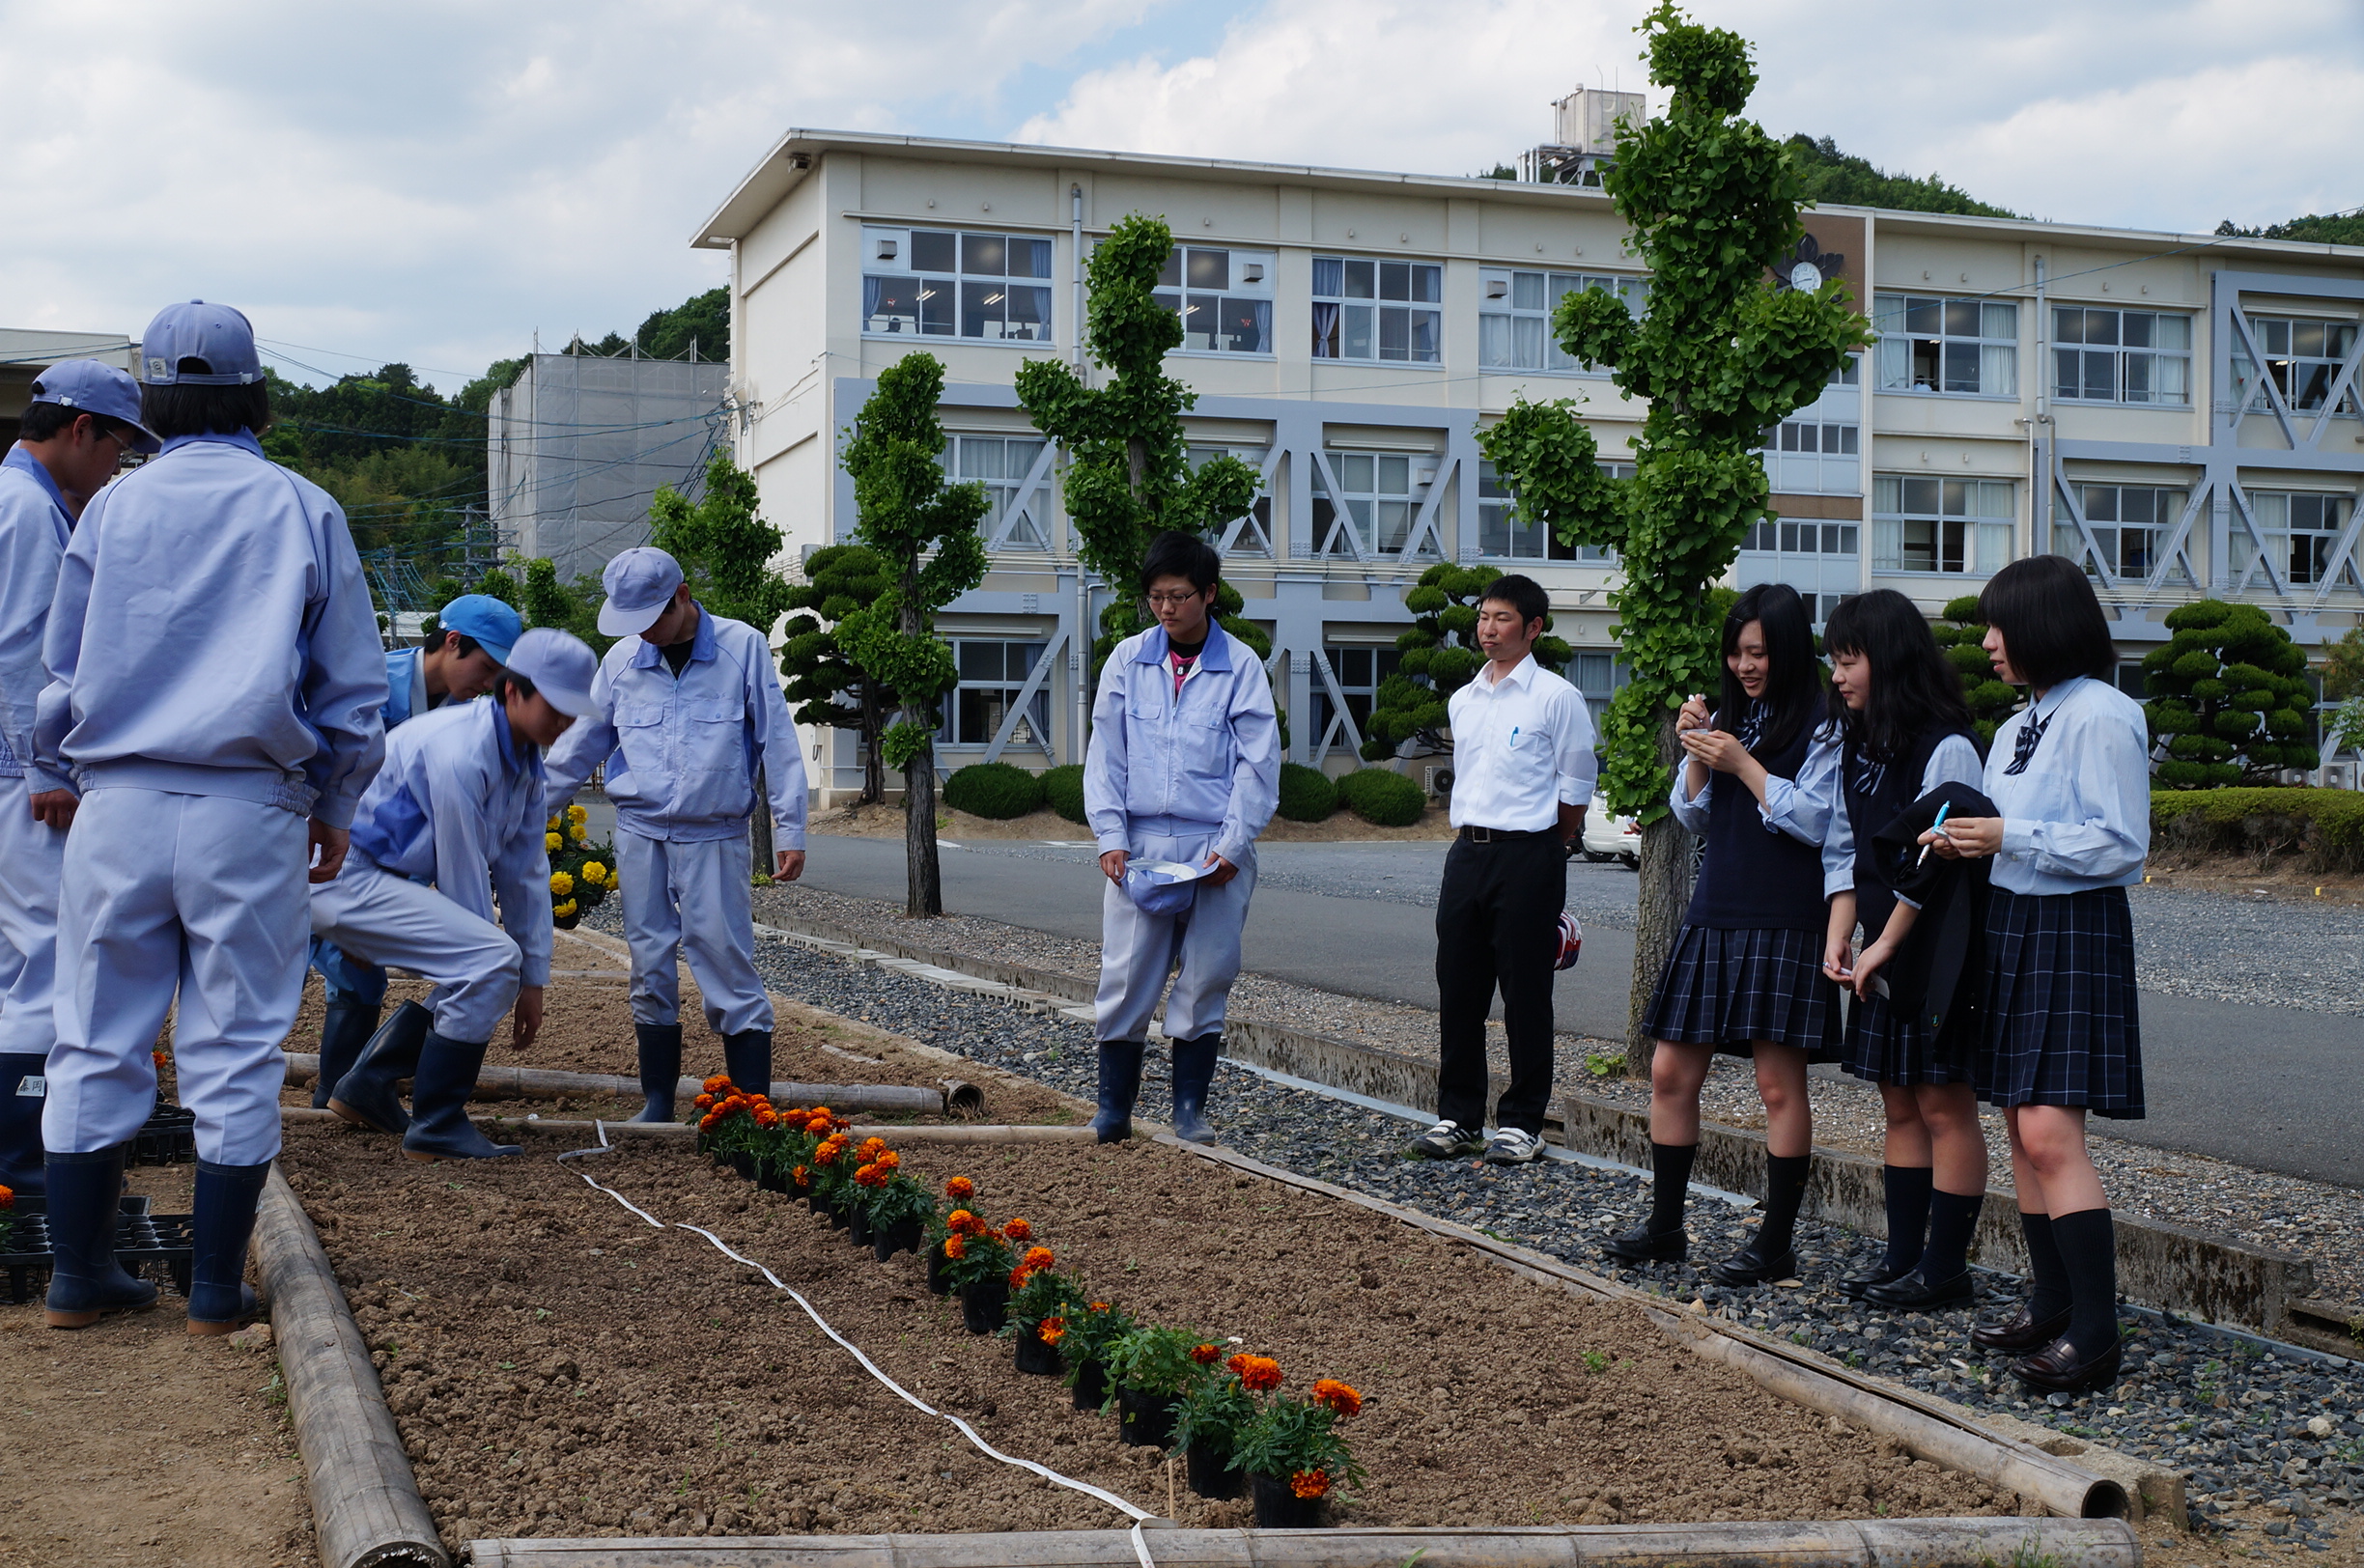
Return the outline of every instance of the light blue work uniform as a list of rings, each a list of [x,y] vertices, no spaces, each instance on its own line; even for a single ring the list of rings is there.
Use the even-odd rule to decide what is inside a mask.
[[[345,869],[336,880],[311,887],[311,930],[353,960],[415,972],[435,987],[429,999],[436,1033],[456,1043],[486,1044],[523,986],[549,983],[553,925],[543,811],[544,774],[538,750],[515,738],[500,701],[479,700],[431,711],[388,737],[386,761],[361,802]]]
[[[749,832],[759,762],[769,790],[776,851],[803,849],[807,809],[807,779],[768,641],[755,628],[701,610],[690,656],[677,679],[659,646],[629,635],[609,648],[591,689],[597,711],[571,726],[549,752],[546,817],[561,812],[598,766],[606,764],[605,794],[617,813],[615,845],[624,928],[633,960],[632,1007],[635,1024],[670,1025],[679,1019],[678,963],[686,955],[711,1026],[724,1036],[774,1028],[774,1011],[753,961]]]
[[[384,967],[357,959],[316,934],[310,944],[310,966],[323,974],[326,1006],[380,1009],[389,983]],[[414,646],[388,651],[385,656],[388,699],[381,711],[382,727],[389,733],[411,718],[437,706],[426,690],[422,648]]]
[[[1250,651],[1210,621],[1206,641],[1178,691],[1162,626],[1120,642],[1104,666],[1093,711],[1093,727],[1084,768],[1085,816],[1100,853],[1122,850],[1132,858],[1201,863],[1213,853],[1237,867],[1237,876],[1219,888],[1200,881],[1190,910],[1179,915],[1148,915],[1114,882],[1103,890],[1103,961],[1096,1001],[1096,1034],[1102,1042],[1142,1042],[1177,958],[1181,966],[1166,1004],[1164,1031],[1169,1039],[1188,1040],[1221,1032],[1230,985],[1240,966],[1241,937],[1256,876],[1254,843],[1277,808],[1280,751],[1276,712],[1265,671]]]
[[[61,564],[73,526],[62,493],[46,468],[22,446],[12,446],[0,462],[0,1057],[45,1057],[54,1038],[52,1007],[59,892],[66,834],[32,819],[25,759],[31,757],[37,700],[48,678],[42,662],[42,640]],[[36,1099],[42,1093],[39,1062],[0,1062],[0,1095]]]
[[[93,1153],[127,1141],[151,1112],[156,1085],[150,1053],[178,994],[174,1050],[182,1104],[194,1112],[200,1159],[226,1166],[264,1163],[278,1152],[284,1042],[301,1001],[308,921],[306,817],[346,828],[381,759],[384,664],[373,608],[342,511],[324,490],[267,459],[252,434],[183,436],[93,498],[65,553],[43,645],[50,682],[38,700],[32,787],[75,789],[82,800],[64,854],[56,1013],[42,1132],[52,1153]]]

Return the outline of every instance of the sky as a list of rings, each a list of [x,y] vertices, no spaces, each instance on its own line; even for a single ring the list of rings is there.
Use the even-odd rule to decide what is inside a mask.
[[[0,180],[0,326],[133,334],[169,298],[219,298],[246,309],[283,375],[311,381],[401,359],[448,392],[496,357],[619,330],[724,279],[723,257],[688,248],[696,228],[787,127],[872,130],[1445,174],[1478,173],[1548,136],[1551,99],[1579,85],[1644,88],[1636,0],[891,0],[852,4],[567,0],[284,3],[280,0],[128,0],[103,9],[0,0],[0,96],[12,124]],[[2364,205],[2364,7],[2353,0],[1987,0],[1979,6],[1871,0],[1692,0],[1691,14],[1753,41],[1762,79],[1750,112],[1773,132],[1823,135],[1892,172],[1937,173],[1981,199],[2046,219],[2188,233]]]

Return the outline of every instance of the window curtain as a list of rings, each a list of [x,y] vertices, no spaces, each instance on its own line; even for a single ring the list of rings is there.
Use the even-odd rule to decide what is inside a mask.
[[[1981,574],[1992,574],[2011,562],[2012,555],[2014,527],[2011,522],[1981,522],[1976,525],[1976,571]]]
[[[1875,571],[1901,571],[1901,521],[1897,519],[1875,519],[1872,525],[1873,554],[1872,566]]]
[[[1988,396],[2016,396],[2016,349],[2012,346],[1984,345],[1980,349],[1980,391]]]
[[[1242,351],[1258,352],[1272,352],[1272,302],[1268,300],[1250,300],[1250,305],[1253,327],[1253,344],[1243,347]]]
[[[1311,306],[1312,327],[1312,357],[1337,357],[1336,339],[1339,309],[1338,304],[1317,302]],[[1317,274],[1322,264],[1317,262]]]
[[[1511,318],[1504,315],[1482,314],[1480,318],[1480,363],[1483,368],[1510,368],[1514,363],[1511,354]]]
[[[883,277],[865,276],[863,280],[863,330],[872,330],[871,323],[877,317],[886,281]]]
[[[1313,262],[1312,294],[1318,296],[1343,296],[1343,261],[1339,258],[1317,258]]]
[[[1878,384],[1881,389],[1909,388],[1911,379],[1910,340],[1902,337],[1882,337],[1877,346],[1877,367]]]

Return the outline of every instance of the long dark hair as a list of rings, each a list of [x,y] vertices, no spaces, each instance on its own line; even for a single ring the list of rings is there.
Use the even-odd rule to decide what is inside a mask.
[[[2003,635],[2006,656],[2012,669],[2036,690],[2044,690],[2078,675],[2109,682],[2115,676],[2117,657],[2108,622],[2082,569],[2064,556],[2042,554],[2009,563],[1991,578],[1980,594],[1980,616]]]
[[[1857,714],[1833,692],[1830,705],[1849,748],[1878,764],[1891,765],[1908,758],[1918,736],[1934,731],[1975,733],[1958,674],[1938,648],[1926,618],[1904,595],[1890,589],[1878,589],[1843,600],[1827,620],[1822,639],[1828,655],[1862,654],[1872,667],[1872,682],[1866,709]]]
[[[1765,722],[1751,754],[1760,760],[1779,754],[1823,718],[1825,695],[1809,617],[1798,593],[1788,585],[1776,583],[1755,586],[1742,594],[1725,619],[1720,647],[1725,659],[1717,717],[1718,727],[1737,734],[1752,703],[1730,664],[1743,628],[1752,621],[1761,625],[1769,667],[1764,691]]]

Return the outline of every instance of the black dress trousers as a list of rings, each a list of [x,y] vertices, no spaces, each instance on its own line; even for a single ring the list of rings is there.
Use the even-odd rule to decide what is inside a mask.
[[[1559,919],[1565,903],[1565,852],[1556,833],[1481,842],[1462,836],[1449,849],[1437,909],[1437,972],[1441,1021],[1439,1117],[1472,1130],[1484,1126],[1488,1076],[1485,1026],[1498,986],[1503,998],[1511,1085],[1501,1099],[1493,1125],[1540,1134],[1549,1102],[1554,1069],[1553,992]]]

